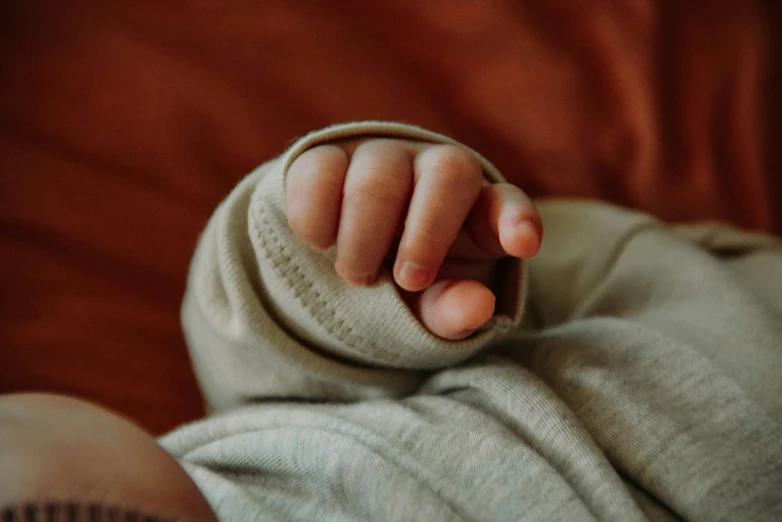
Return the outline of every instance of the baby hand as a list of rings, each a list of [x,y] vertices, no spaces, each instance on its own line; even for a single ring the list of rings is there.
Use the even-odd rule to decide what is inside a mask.
[[[319,250],[337,245],[336,272],[349,284],[356,286],[372,284],[383,264],[391,270],[403,296],[424,326],[436,335],[449,340],[463,339],[485,324],[494,313],[495,297],[492,291],[495,263],[503,257],[530,258],[538,252],[542,237],[540,217],[529,198],[513,184],[486,184],[478,160],[465,149],[456,146],[392,139],[363,139],[318,146],[303,153],[290,165],[286,185],[286,210],[289,224],[296,235]]]

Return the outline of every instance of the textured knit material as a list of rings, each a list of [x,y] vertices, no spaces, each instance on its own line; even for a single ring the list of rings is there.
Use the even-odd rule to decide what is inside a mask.
[[[198,245],[183,308],[183,323],[196,372],[212,414],[208,419],[181,428],[160,440],[194,479],[221,520],[491,521],[782,520],[782,243],[721,226],[669,227],[645,215],[591,202],[537,201],[546,231],[543,249],[533,261],[509,264],[504,285],[510,297],[487,326],[465,341],[446,342],[428,333],[404,305],[386,272],[371,288],[348,288],[333,271],[334,250],[318,253],[294,237],[284,213],[284,179],[291,162],[309,147],[345,137],[384,136],[453,144],[450,139],[410,126],[370,122],[332,127],[302,138],[281,156],[249,175],[216,211]],[[478,156],[488,181],[503,180],[492,164]]]

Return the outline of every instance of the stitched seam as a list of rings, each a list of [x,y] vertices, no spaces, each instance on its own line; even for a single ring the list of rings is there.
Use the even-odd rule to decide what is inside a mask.
[[[368,345],[370,349],[380,349],[376,343],[357,334],[353,328],[342,319],[338,318],[336,312],[322,295],[306,277],[304,273],[293,258],[285,244],[278,235],[268,219],[268,211],[263,204],[258,206],[264,233],[262,233],[256,215],[251,212],[250,217],[252,232],[260,241],[264,257],[272,262],[272,267],[277,275],[285,280],[291,287],[296,299],[316,322],[332,336],[345,342],[351,350],[364,352],[356,347],[360,344]],[[317,305],[321,313],[314,309],[312,305]],[[287,266],[290,270],[285,270],[282,266]],[[290,277],[292,271],[295,278]],[[271,241],[275,245],[268,245]],[[324,318],[324,312],[328,317]]]
[[[113,505],[108,505],[97,502],[85,502],[50,500],[31,501],[9,505],[0,509],[0,519],[4,522],[34,522],[40,520],[65,520],[75,522],[97,522],[104,519],[119,522],[173,522],[175,519],[144,513],[134,509],[129,509]]]

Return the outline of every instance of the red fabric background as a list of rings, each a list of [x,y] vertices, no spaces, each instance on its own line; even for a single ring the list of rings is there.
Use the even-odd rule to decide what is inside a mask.
[[[334,122],[367,119],[402,120],[451,135],[480,150],[530,194],[597,198],[643,209],[671,222],[722,218],[743,227],[782,232],[780,166],[776,145],[780,131],[773,94],[780,81],[776,67],[778,3],[760,5],[747,1],[451,1],[324,2],[319,0],[252,2],[118,0],[112,1],[6,0],[0,12],[0,392],[49,389],[91,398],[130,416],[157,433],[202,413],[179,327],[178,312],[188,264],[197,236],[216,205],[251,168],[282,151],[294,137]]]

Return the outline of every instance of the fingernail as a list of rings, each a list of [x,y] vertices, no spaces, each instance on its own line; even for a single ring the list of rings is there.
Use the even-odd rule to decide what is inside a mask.
[[[523,235],[536,236],[537,234],[537,230],[531,222],[527,221],[523,221],[516,225],[517,232]]]
[[[473,334],[476,330],[477,329],[467,329],[456,333],[450,338],[453,340],[458,341],[463,340],[467,338]]]
[[[343,279],[346,283],[353,287],[367,286],[375,280],[376,273],[357,274],[350,273],[338,264],[335,265],[335,270],[338,276]]]
[[[539,232],[536,226],[532,223],[528,221],[523,221],[516,226],[517,233],[523,236],[526,236],[530,238],[534,238],[535,240],[539,240]]]
[[[534,256],[538,251],[540,247],[541,241],[540,233],[537,227],[532,223],[528,221],[523,221],[515,226],[516,237],[521,239],[522,251],[517,253],[522,258],[528,258]]]
[[[400,283],[410,288],[419,289],[424,287],[428,282],[429,277],[428,272],[424,267],[411,263],[404,263],[401,268],[399,274],[401,281]]]
[[[374,278],[372,274],[362,276],[346,276],[345,279],[347,283],[351,286],[356,287],[368,286],[373,282]]]

